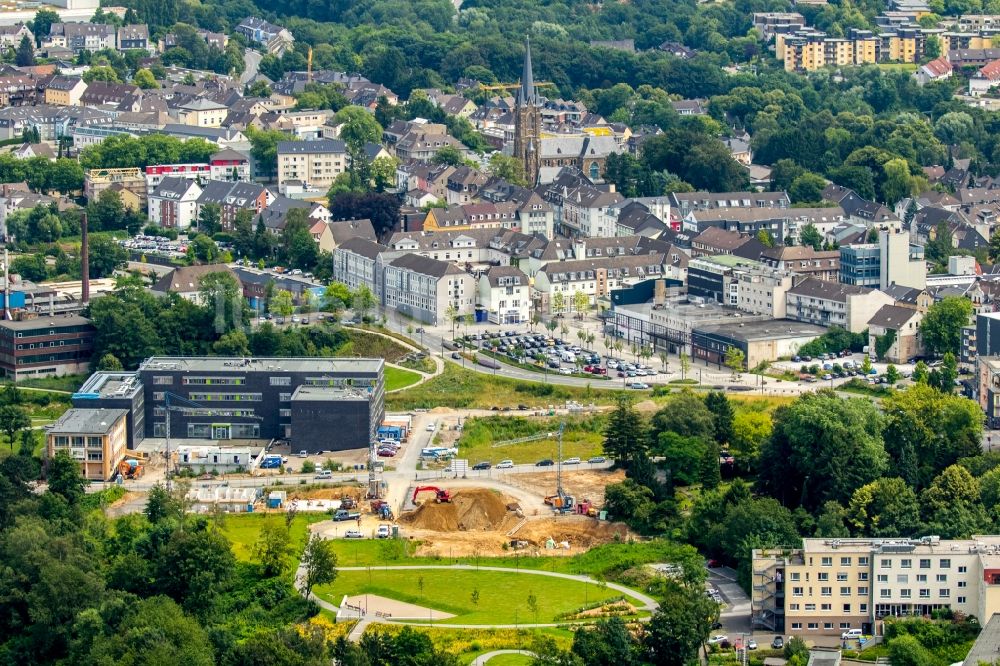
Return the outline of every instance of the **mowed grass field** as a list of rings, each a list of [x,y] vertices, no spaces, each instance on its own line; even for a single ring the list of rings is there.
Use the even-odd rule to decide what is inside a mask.
[[[452,618],[438,624],[482,624],[547,623],[557,621],[560,614],[572,612],[591,602],[620,597],[618,592],[598,585],[534,574],[511,572],[441,569],[386,570],[373,568],[369,571],[340,571],[334,584],[317,588],[317,596],[337,604],[344,595],[373,594],[453,614]],[[528,600],[533,594],[538,612],[534,613]],[[480,594],[476,603],[471,596],[476,589]]]
[[[410,386],[418,382],[421,376],[418,372],[390,366],[386,366],[384,370],[385,391],[391,391],[396,390]]]
[[[266,521],[284,522],[286,515],[274,513],[268,514],[258,513],[226,515],[221,532],[231,541],[233,552],[237,559],[244,561],[252,561],[254,544],[258,541],[261,529]],[[298,513],[294,518],[290,527],[290,535],[293,548],[293,557],[296,561],[304,548],[308,532],[307,528],[309,524],[327,519],[327,515],[323,513]]]
[[[507,413],[503,415],[466,419],[458,445],[460,458],[467,458],[471,462],[488,461],[495,465],[503,459],[511,459],[515,464],[536,462],[545,458],[556,459],[558,455],[558,432],[560,423],[565,420],[566,426],[563,436],[563,459],[575,456],[585,461],[592,456],[600,455],[602,451],[605,417],[601,415],[570,419],[526,417]],[[495,447],[494,443],[545,433],[551,435],[544,439]]]

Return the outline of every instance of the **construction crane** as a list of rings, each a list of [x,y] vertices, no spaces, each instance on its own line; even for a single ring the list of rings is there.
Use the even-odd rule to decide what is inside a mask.
[[[193,416],[244,418],[263,420],[253,410],[233,408],[210,408],[168,391],[164,393],[165,411],[166,480],[168,492],[171,488],[170,471],[171,457],[170,453],[171,439],[171,412],[178,412]],[[179,401],[180,405],[172,404]],[[212,425],[213,430],[218,426]]]
[[[556,494],[545,498],[545,503],[562,512],[570,511],[574,504],[574,498],[565,493],[561,481],[561,477],[563,454],[563,435],[565,422],[561,422],[558,434],[558,451],[556,463],[557,468],[556,473]]]

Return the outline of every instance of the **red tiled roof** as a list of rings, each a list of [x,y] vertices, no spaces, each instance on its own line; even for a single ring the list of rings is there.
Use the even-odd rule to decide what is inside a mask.
[[[1000,60],[995,60],[982,67],[978,72],[979,75],[990,80],[996,80],[1000,79]]]

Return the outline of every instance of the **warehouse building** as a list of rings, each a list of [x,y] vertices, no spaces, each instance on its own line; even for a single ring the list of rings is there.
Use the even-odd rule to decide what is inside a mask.
[[[691,335],[692,354],[694,358],[723,366],[729,348],[735,348],[743,352],[747,369],[755,368],[763,362],[772,362],[781,358],[795,355],[801,346],[825,333],[826,329],[817,325],[784,319],[767,319],[758,321],[745,321],[711,324],[694,328]]]

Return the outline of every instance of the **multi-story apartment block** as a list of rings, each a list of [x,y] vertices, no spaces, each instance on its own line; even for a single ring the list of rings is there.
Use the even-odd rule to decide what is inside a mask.
[[[343,141],[327,139],[308,141],[283,141],[277,143],[278,177],[279,187],[291,181],[297,181],[318,189],[325,193],[332,184],[336,177],[346,171],[348,158],[346,147]]]
[[[512,266],[493,266],[479,278],[479,305],[487,311],[488,322],[498,324],[518,324],[530,321],[531,295],[529,278],[519,269]]]
[[[197,203],[203,189],[193,180],[172,176],[163,179],[160,183],[148,196],[148,216],[151,223],[165,228],[188,229],[197,218]]]
[[[448,312],[453,310],[456,315],[465,315],[474,313],[476,301],[476,282],[472,275],[452,264],[413,254],[405,254],[386,264],[384,269],[383,298],[384,304],[427,324],[448,323]]]
[[[974,536],[970,539],[942,540],[935,536],[916,539],[804,539],[802,549],[754,549],[752,568],[752,622],[754,627],[796,635],[838,635],[849,629],[860,629],[866,634],[881,633],[881,621],[887,617],[925,616],[937,609],[946,608],[983,618],[1000,612],[1000,536]]]
[[[367,286],[375,296],[381,292],[381,282],[380,273],[382,269],[379,260],[380,255],[388,252],[389,248],[369,240],[361,238],[350,238],[333,250],[333,280],[344,283],[352,292],[363,286]]]
[[[668,260],[667,255],[659,251],[640,255],[622,255],[548,262],[534,274],[534,286],[537,311],[554,314],[560,311],[555,302],[556,293],[562,295],[563,305],[562,312],[575,310],[574,295],[580,291],[588,297],[588,308],[596,305],[599,300],[608,298],[613,290],[651,279],[664,277],[664,267]]]
[[[117,46],[117,30],[114,25],[89,23],[52,23],[48,37],[43,40],[43,46],[51,46],[67,48],[78,53],[85,50],[90,51],[96,51],[104,49],[110,49],[114,50]]]
[[[791,319],[824,326],[838,326],[857,334],[867,328],[868,322],[883,305],[891,305],[895,300],[889,295],[877,290],[820,280],[815,278],[807,278],[794,286],[786,295],[786,316]]]

